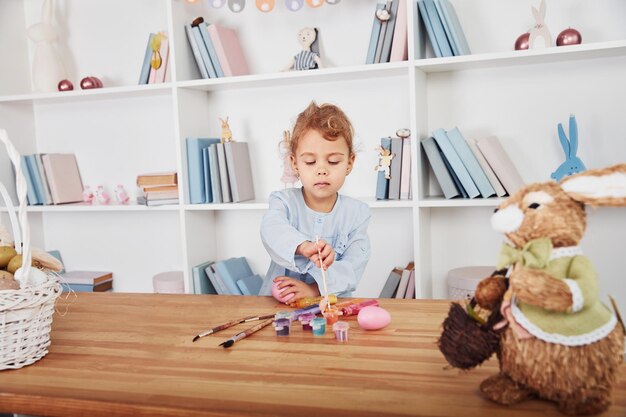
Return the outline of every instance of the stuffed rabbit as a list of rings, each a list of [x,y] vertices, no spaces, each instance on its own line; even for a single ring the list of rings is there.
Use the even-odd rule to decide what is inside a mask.
[[[532,12],[535,19],[535,24],[529,31],[529,37],[528,44],[530,48],[542,47],[548,47],[552,46],[552,40],[550,31],[545,23],[546,5],[545,0],[542,0],[538,11],[533,5]],[[541,38],[543,38],[543,45],[539,45],[537,41]]]
[[[476,299],[481,307],[490,308],[502,301],[500,311],[505,319],[493,327],[501,330],[499,351],[500,373],[482,381],[480,389],[490,400],[509,406],[534,396],[556,402],[560,411],[574,416],[604,412],[611,405],[611,390],[616,381],[624,350],[624,328],[612,310],[599,301],[596,272],[590,260],[584,256],[579,245],[586,227],[585,205],[626,206],[626,163],[609,168],[588,171],[567,177],[559,183],[553,182],[530,184],[519,190],[498,207],[492,219],[492,225],[506,236],[498,267],[509,269],[509,285],[494,285],[501,277],[494,276],[481,281],[476,290]]]
[[[550,175],[554,180],[559,181],[565,176],[574,174],[586,170],[585,166],[580,158],[576,156],[578,145],[578,137],[577,124],[574,115],[570,115],[569,120],[569,141],[560,122],[558,125],[558,133],[560,142],[565,154],[566,160]]]

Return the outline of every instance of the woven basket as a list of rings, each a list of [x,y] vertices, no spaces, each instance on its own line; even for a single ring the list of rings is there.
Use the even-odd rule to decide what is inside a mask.
[[[32,364],[46,355],[50,344],[50,333],[53,314],[55,310],[55,302],[61,293],[61,286],[56,275],[50,271],[44,271],[47,279],[37,285],[30,285],[31,271],[30,232],[26,212],[26,200],[27,186],[22,172],[20,155],[9,140],[5,130],[0,129],[0,139],[5,145],[16,172],[16,185],[19,202],[17,214],[10,197],[4,185],[0,181],[0,192],[5,202],[11,222],[16,251],[22,254],[23,267],[16,271],[16,279],[21,280],[21,288],[17,290],[0,290],[0,370],[20,368]]]

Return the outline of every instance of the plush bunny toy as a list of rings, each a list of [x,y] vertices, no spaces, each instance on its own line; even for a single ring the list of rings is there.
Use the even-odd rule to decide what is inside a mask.
[[[509,268],[509,286],[499,284],[504,276],[492,276],[481,281],[477,287],[475,298],[481,307],[490,308],[502,301],[500,311],[505,319],[494,327],[502,329],[498,354],[500,373],[482,381],[480,389],[490,399],[500,404],[511,405],[535,396],[556,402],[563,413],[575,415],[595,414],[605,411],[611,403],[611,393],[624,352],[624,329],[613,311],[599,301],[596,272],[590,260],[583,255],[579,244],[586,227],[585,205],[600,206],[626,206],[626,163],[608,168],[588,171],[567,177],[559,183],[553,182],[530,184],[519,190],[498,207],[492,219],[492,225],[506,236],[497,268]]]

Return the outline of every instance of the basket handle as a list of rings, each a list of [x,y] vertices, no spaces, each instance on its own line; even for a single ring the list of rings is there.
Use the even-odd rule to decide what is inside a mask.
[[[24,285],[29,284],[29,277],[31,268],[32,256],[30,249],[30,232],[26,209],[27,197],[27,184],[22,169],[20,154],[9,139],[5,129],[0,129],[0,140],[5,145],[8,155],[12,162],[15,168],[16,188],[19,204],[17,212],[17,221],[15,215],[15,211],[10,197],[5,187],[0,187],[0,191],[6,203],[12,225],[16,251],[22,254],[22,267],[21,280]]]

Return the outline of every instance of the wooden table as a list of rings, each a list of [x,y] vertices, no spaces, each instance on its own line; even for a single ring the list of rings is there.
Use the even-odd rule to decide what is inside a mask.
[[[419,415],[430,416],[560,416],[554,404],[541,401],[530,401],[509,409],[484,400],[478,389],[479,382],[497,371],[495,359],[468,373],[446,368],[446,364],[435,343],[448,308],[448,302],[433,300],[380,300],[381,305],[391,313],[392,323],[383,330],[366,332],[360,329],[354,317],[350,318],[350,340],[343,344],[336,342],[331,331],[324,337],[314,337],[294,324],[289,338],[277,338],[272,327],[268,327],[228,349],[218,347],[218,343],[252,324],[243,324],[192,343],[193,335],[229,319],[285,309],[270,297],[254,297],[104,293],[100,294],[80,293],[65,315],[55,314],[49,354],[37,363],[18,370],[0,371],[0,411],[39,415],[62,416],[314,416],[367,417]],[[604,416],[626,416],[626,365],[621,366],[622,382],[616,387],[613,406]]]

